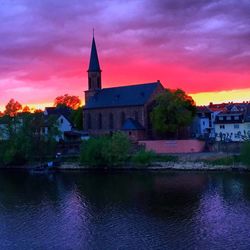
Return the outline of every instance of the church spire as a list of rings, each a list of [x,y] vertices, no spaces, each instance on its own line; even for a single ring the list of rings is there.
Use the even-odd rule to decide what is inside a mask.
[[[96,46],[94,35],[94,31],[93,29],[93,34],[92,45],[90,59],[89,65],[88,72],[101,72],[101,69],[100,68],[98,56]]]
[[[85,101],[87,101],[88,100],[90,96],[92,96],[98,91],[102,88],[101,71],[99,63],[97,51],[95,42],[94,33],[93,34],[92,45],[91,50],[89,66],[88,71],[88,89],[85,93]]]

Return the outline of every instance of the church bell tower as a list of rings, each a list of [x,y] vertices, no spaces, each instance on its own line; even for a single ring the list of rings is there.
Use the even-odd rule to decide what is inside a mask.
[[[90,58],[89,67],[87,73],[88,71],[88,89],[89,90],[85,91],[85,103],[87,103],[89,98],[95,94],[96,92],[102,88],[101,76],[101,72],[102,72],[100,68],[98,56],[96,46],[94,35],[93,35],[91,51]]]

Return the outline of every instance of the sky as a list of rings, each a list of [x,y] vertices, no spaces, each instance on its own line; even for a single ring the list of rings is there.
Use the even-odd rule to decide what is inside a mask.
[[[153,82],[159,79],[166,88],[181,88],[193,97],[197,104],[207,104],[211,102],[237,101],[250,100],[250,0],[244,0],[147,0],[13,0],[0,0],[0,110],[12,97],[23,104],[35,105],[41,107],[50,105],[57,96],[65,94],[76,95],[83,100],[84,92],[87,88],[87,71],[89,60],[93,28],[95,29],[95,36],[102,72],[103,87],[117,86]]]

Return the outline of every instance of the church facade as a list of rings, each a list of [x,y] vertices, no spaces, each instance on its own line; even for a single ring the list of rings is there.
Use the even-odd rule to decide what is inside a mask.
[[[153,134],[150,119],[150,112],[152,109],[156,96],[164,91],[164,88],[159,81],[148,83],[117,87],[107,88],[102,88],[101,68],[100,67],[96,45],[94,37],[93,37],[88,73],[88,90],[85,91],[85,105],[83,109],[83,124],[84,130],[88,132],[90,136],[93,135],[97,135],[112,134],[113,132],[120,131],[127,133],[130,138],[134,140],[139,140],[151,138]]]

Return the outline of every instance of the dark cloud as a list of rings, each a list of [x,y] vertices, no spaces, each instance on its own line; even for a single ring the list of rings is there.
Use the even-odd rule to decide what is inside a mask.
[[[156,74],[155,78],[169,79],[163,69],[175,67],[185,68],[195,75],[182,74],[188,77],[187,82],[194,82],[198,85],[198,75],[205,73],[214,75],[218,72],[249,75],[250,53],[250,1],[232,0],[213,0],[209,1],[201,0],[154,0],[119,0],[115,1],[107,0],[94,1],[90,0],[0,0],[0,88],[3,89],[3,82],[9,81],[17,81],[24,86],[33,86],[43,88],[54,83],[60,86],[54,86],[55,91],[63,89],[60,81],[66,88],[70,79],[75,82],[73,91],[85,88],[79,81],[85,78],[84,72],[87,67],[90,47],[92,28],[95,27],[98,47],[103,67],[112,74],[108,67],[113,69],[112,64],[119,66],[121,70],[116,72],[118,83],[119,75],[126,74],[120,71],[129,65],[137,65],[138,72],[131,70],[130,78],[139,79],[139,73],[149,69],[141,61],[151,62],[152,71]],[[178,85],[183,79],[172,75],[174,71],[168,76]],[[233,81],[229,81],[227,84],[223,84],[223,88],[232,88]],[[197,88],[197,91],[213,90],[212,87]],[[115,76],[106,77],[107,81],[113,80]],[[246,87],[245,79],[239,86]],[[215,83],[214,90],[219,88]],[[126,81],[130,80],[128,76]]]

